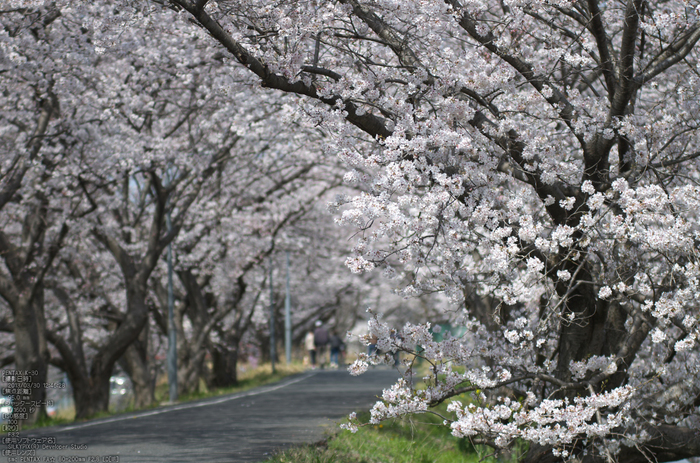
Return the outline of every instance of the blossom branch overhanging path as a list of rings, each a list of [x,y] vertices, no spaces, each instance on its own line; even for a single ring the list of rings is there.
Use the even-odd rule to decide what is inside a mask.
[[[260,2],[193,2],[174,0],[169,3],[185,10],[266,87],[307,97],[301,111],[335,137],[337,151],[352,169],[347,180],[364,186],[369,193],[339,201],[340,221],[363,228],[350,265],[357,272],[380,266],[405,269],[404,294],[415,295],[440,290],[468,312],[460,322],[473,328],[468,337],[433,346],[435,369],[450,379],[419,393],[403,382],[387,395],[376,417],[426,411],[430,394],[440,397],[481,385],[472,405],[452,406],[454,433],[478,433],[494,444],[508,447],[516,438],[532,441],[527,461],[558,461],[575,455],[605,462],[612,454],[621,461],[638,461],[650,454],[661,461],[699,454],[693,443],[679,445],[680,439],[694,436],[698,427],[697,397],[698,357],[696,309],[698,305],[698,157],[699,86],[696,45],[700,37],[697,9],[683,2],[598,1],[420,2],[404,1],[280,2],[274,9]],[[433,344],[424,332],[420,343],[400,346],[406,352]],[[526,406],[499,392],[498,385],[509,386]],[[391,350],[391,336],[383,329],[374,335]],[[448,362],[465,367],[470,375],[455,374]],[[498,373],[520,379],[508,385],[498,381]]]

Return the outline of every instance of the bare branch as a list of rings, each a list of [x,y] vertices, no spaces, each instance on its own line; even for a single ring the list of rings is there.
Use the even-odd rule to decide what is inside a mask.
[[[172,0],[173,3],[185,9],[220,43],[235,57],[238,62],[249,69],[261,79],[263,86],[291,93],[307,96],[321,101],[330,106],[335,106],[339,100],[347,113],[346,119],[351,123],[366,133],[374,137],[388,138],[392,133],[388,128],[384,119],[369,113],[357,114],[357,105],[348,100],[336,96],[326,97],[320,97],[314,84],[308,85],[300,81],[292,83],[289,79],[278,74],[271,72],[267,65],[252,55],[248,50],[226,33],[219,23],[189,0]]]
[[[602,20],[602,14],[598,6],[598,0],[588,0],[588,8],[591,15],[591,21],[589,29],[593,34],[595,38],[601,61],[601,67],[608,89],[608,99],[612,101],[617,87],[617,83],[615,78],[612,60],[612,46],[609,38],[606,33]]]
[[[322,75],[333,79],[337,81],[343,77],[334,71],[323,68],[314,66],[310,66],[304,65],[306,66],[302,66],[302,71],[314,74]]]
[[[696,25],[691,28],[680,38],[666,48],[650,62],[642,73],[634,78],[635,85],[640,86],[651,80],[658,75],[685,58],[693,49],[700,38],[700,25]]]
[[[16,168],[12,176],[6,182],[0,191],[0,208],[1,210],[19,189],[24,176],[31,166],[32,162],[36,157],[42,146],[44,137],[50,120],[58,111],[58,101],[52,93],[48,98],[44,99],[41,104],[41,111],[38,119],[37,126],[34,132],[27,143],[27,147],[29,151]]]
[[[615,117],[623,115],[635,89],[634,80],[634,56],[640,16],[639,14],[643,0],[628,0],[625,15],[625,24],[622,36],[622,40],[619,59],[620,65],[620,74],[618,83],[611,106],[611,117]]]
[[[492,53],[500,58],[507,63],[521,75],[526,79],[529,84],[539,92],[558,113],[561,118],[578,140],[581,146],[585,146],[585,141],[582,135],[577,133],[574,127],[574,108],[566,98],[555,86],[551,85],[545,76],[537,75],[534,71],[532,65],[521,59],[504,51],[495,44],[496,37],[490,31],[483,35],[478,32],[476,21],[465,11],[459,21],[460,26],[474,39]],[[462,11],[463,9],[458,0],[450,0],[456,11]],[[551,95],[545,97],[545,85],[551,90]]]

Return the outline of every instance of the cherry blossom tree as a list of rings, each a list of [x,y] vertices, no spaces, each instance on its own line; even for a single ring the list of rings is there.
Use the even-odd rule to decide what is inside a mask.
[[[46,372],[47,337],[61,356],[52,360],[67,371],[75,392],[77,417],[81,418],[108,408],[109,380],[115,363],[120,359],[134,380],[137,406],[144,406],[153,401],[153,381],[144,365],[147,350],[148,281],[166,245],[176,237],[204,182],[230,155],[239,137],[233,130],[212,129],[224,110],[208,92],[216,93],[218,74],[209,71],[202,80],[190,72],[182,82],[181,61],[201,46],[181,50],[184,55],[149,63],[160,43],[169,43],[158,35],[143,37],[126,28],[111,28],[103,13],[116,14],[102,3],[73,6],[67,3],[45,7],[19,8],[2,12],[7,21],[4,44],[8,81],[15,79],[36,90],[39,107],[35,132],[21,117],[31,117],[25,91],[3,95],[16,106],[13,114],[6,116],[16,130],[5,130],[7,146],[24,147],[5,161],[3,203],[12,220],[28,210],[23,227],[6,227],[3,236],[3,257],[12,279],[3,278],[3,295],[13,309],[16,367]],[[109,320],[89,350],[83,348],[85,326],[81,326],[80,289],[90,279],[82,263],[103,265],[110,259],[120,271],[121,280],[113,287],[100,281],[88,288],[87,300],[103,299],[97,307],[87,307],[88,314]],[[78,284],[52,279],[53,302],[66,310],[46,332],[43,309],[43,281],[65,238],[72,242],[61,258],[68,270],[54,275],[77,279]],[[62,117],[50,135],[47,128],[52,117],[57,117],[60,103]],[[25,174],[37,163],[43,167],[34,178]],[[107,55],[105,46],[119,38],[119,44]],[[21,185],[30,192],[24,201],[17,193]],[[207,62],[215,68],[221,64],[210,54]],[[109,282],[109,268],[96,272]],[[27,363],[25,349],[34,356],[35,364]],[[11,244],[10,233],[17,235],[20,245]],[[75,226],[69,239],[66,219]],[[167,228],[165,217],[172,212],[172,226]],[[111,290],[122,293],[112,299],[105,297]],[[198,117],[207,118],[211,125],[199,124]],[[48,223],[53,223],[52,235],[46,233]],[[51,148],[40,151],[48,138]],[[8,210],[10,199],[20,203]],[[38,56],[26,58],[21,53],[34,53]],[[56,237],[45,243],[44,235]],[[49,218],[48,211],[59,213]]]
[[[193,306],[204,284],[213,303],[191,310],[189,321],[208,320],[197,335],[182,375],[198,385],[196,370],[214,332],[231,334],[231,324],[222,325],[224,316],[236,311],[236,340],[243,334],[253,312],[235,310],[247,286],[243,278],[270,250],[270,237],[302,215],[320,194],[339,183],[340,176],[309,153],[311,136],[303,135],[299,126],[281,115],[290,102],[249,89],[246,70],[230,73],[216,47],[200,40],[201,32],[195,31],[192,45],[171,53],[182,34],[189,35],[190,25],[181,23],[178,35],[155,20],[148,37],[132,26],[132,11],[106,8],[104,3],[71,5],[69,1],[45,6],[39,3],[1,12],[7,21],[5,31],[6,81],[30,82],[25,87],[3,95],[16,108],[6,119],[18,130],[5,130],[3,142],[16,149],[27,138],[27,148],[3,159],[5,163],[3,201],[7,202],[3,239],[8,277],[2,280],[9,306],[13,305],[13,284],[37,287],[28,293],[37,308],[6,314],[3,306],[1,330],[14,331],[15,354],[3,358],[3,364],[16,361],[18,368],[29,369],[22,350],[26,344],[44,369],[48,361],[65,370],[72,383],[78,419],[107,408],[109,396],[109,378],[117,361],[133,380],[137,408],[153,402],[153,365],[149,313],[158,314],[149,303],[148,288],[159,285],[150,280],[166,245],[185,227],[181,245],[185,254],[178,272]],[[31,111],[24,100],[32,87],[48,89]],[[16,268],[15,251],[27,253],[26,262],[34,274]],[[237,273],[233,301],[228,300],[227,271]],[[43,242],[48,222],[53,223],[51,247]],[[43,160],[33,178],[25,175],[38,159]],[[58,120],[54,135],[47,132],[52,118]],[[167,212],[172,212],[172,230],[164,223]],[[42,49],[53,51],[45,57],[35,44],[43,39]],[[44,318],[44,301],[49,309],[47,328]],[[187,220],[189,208],[194,207],[194,219]],[[226,370],[235,374],[235,361]],[[24,249],[11,243],[11,238],[21,243]],[[59,266],[51,267],[58,254]],[[22,229],[22,213],[28,217]],[[205,276],[199,284],[195,274]],[[241,232],[254,237],[241,239]]]
[[[272,130],[275,139],[264,140],[264,136],[276,121],[284,121],[283,111],[278,111],[257,122],[267,127],[261,135],[251,131],[245,136],[254,147],[266,143],[266,149],[242,153],[230,160],[206,187],[206,191],[191,212],[189,221],[175,244],[176,270],[184,293],[176,311],[176,324],[178,332],[179,387],[183,393],[198,388],[200,376],[207,375],[211,386],[222,387],[235,384],[239,342],[251,324],[266,278],[266,257],[275,250],[276,237],[306,214],[322,193],[340,183],[341,176],[337,167],[335,176],[317,159],[309,158],[308,144],[311,136],[301,137],[304,146],[295,146],[294,139],[301,128]],[[157,317],[162,332],[166,333],[165,314],[167,299],[164,286],[155,283],[155,299],[158,303]],[[204,358],[209,352],[214,366],[211,372],[204,372]],[[274,105],[264,105],[266,113]],[[243,111],[250,117],[250,108]]]
[[[318,320],[323,321],[328,329],[335,329],[341,336],[355,325],[358,319],[367,320],[362,306],[367,294],[373,287],[367,280],[372,280],[372,275],[353,275],[344,268],[343,262],[351,249],[352,240],[348,239],[355,233],[351,227],[338,227],[333,224],[325,204],[347,188],[334,188],[316,202],[307,213],[281,232],[275,239],[275,249],[270,264],[273,271],[273,309],[276,323],[274,327],[278,358],[283,361],[285,334],[285,313],[287,277],[287,257],[289,261],[289,284],[290,290],[292,351],[303,345],[303,338]],[[262,294],[260,310],[254,316],[253,321],[255,325],[250,341],[259,348],[263,358],[270,358],[270,292]]]
[[[369,332],[383,351],[423,349],[421,355],[433,364],[428,389],[418,390],[406,380],[386,391],[372,413],[372,422],[409,413],[424,413],[443,401],[451,401],[445,421],[454,434],[499,449],[523,440],[530,444],[523,461],[668,461],[700,454],[698,443],[698,244],[698,58],[696,45],[700,37],[700,12],[692,2],[674,1],[431,1],[355,0],[296,2],[173,0],[151,3],[155,9],[164,4],[203,29],[228,53],[224,62],[245,67],[264,86],[304,97],[298,112],[333,135],[334,148],[350,169],[346,181],[366,185],[366,193],[337,200],[341,223],[355,224],[362,232],[348,265],[356,273],[382,267],[389,276],[404,271],[413,276],[402,292],[408,297],[441,290],[465,310],[461,320],[470,334],[434,343],[427,325],[408,325],[396,332],[374,319]],[[361,360],[353,369],[359,373],[367,364]]]
[[[32,380],[38,387],[32,388],[26,418],[20,422],[34,423],[44,412],[44,391],[49,357],[45,331],[44,306],[45,282],[69,228],[68,222],[75,211],[70,208],[71,193],[64,190],[65,185],[60,177],[66,166],[66,157],[72,143],[66,135],[67,125],[61,119],[61,103],[65,98],[67,88],[65,82],[75,69],[75,60],[68,58],[58,70],[55,59],[71,50],[83,50],[80,40],[61,41],[64,29],[60,20],[61,12],[53,5],[40,6],[22,5],[16,9],[12,3],[9,8],[0,12],[0,84],[5,89],[0,97],[0,104],[4,109],[0,118],[2,129],[0,136],[0,253],[4,265],[0,275],[0,295],[8,304],[11,314],[4,318],[1,330],[13,332],[14,346],[12,360],[18,370],[33,372]]]

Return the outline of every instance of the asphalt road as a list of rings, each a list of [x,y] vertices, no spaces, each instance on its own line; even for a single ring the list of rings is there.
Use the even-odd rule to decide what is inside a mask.
[[[160,462],[210,462],[214,463],[237,462],[259,462],[268,458],[275,452],[296,444],[317,442],[323,438],[325,432],[336,427],[339,420],[351,412],[370,408],[383,388],[393,384],[398,377],[397,371],[376,369],[357,377],[352,377],[344,370],[308,372],[288,378],[277,384],[241,393],[83,423],[22,433],[22,437],[54,437],[58,445],[66,445],[67,449],[37,450],[36,455],[43,461],[52,461],[43,457],[54,457],[54,462],[95,461],[118,461],[123,463]]]

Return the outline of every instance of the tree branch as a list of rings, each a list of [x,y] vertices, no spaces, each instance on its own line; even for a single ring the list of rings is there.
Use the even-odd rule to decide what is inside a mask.
[[[669,425],[647,425],[642,428],[652,437],[648,440],[639,446],[653,455],[655,461],[662,462],[673,461],[693,457],[700,455],[700,430],[690,429],[685,427]],[[637,448],[623,447],[625,449],[617,456],[619,463],[646,463],[649,461],[648,457]],[[633,432],[638,435],[638,431]]]
[[[679,164],[700,157],[700,151],[674,160],[664,161],[660,162],[651,164],[651,167],[656,168],[661,168]]]
[[[695,25],[690,29],[679,39],[670,45],[652,60],[646,67],[642,73],[634,78],[634,82],[636,86],[641,86],[669,68],[684,59],[693,49],[700,38],[700,25]]]
[[[610,114],[612,118],[624,115],[625,110],[635,89],[634,76],[634,55],[636,47],[636,41],[639,24],[639,13],[643,0],[628,0],[625,13],[625,17],[619,61],[620,63],[620,74],[618,82],[618,88],[615,89],[614,97],[612,101]]]
[[[22,268],[19,255],[19,249],[12,243],[7,235],[0,229],[0,256],[4,259],[7,266],[12,275],[19,275]]]
[[[315,66],[304,65],[301,69],[305,72],[321,75],[331,78],[338,82],[342,77],[341,75],[331,70]]]
[[[43,285],[44,279],[60,249],[67,234],[69,229],[68,225],[64,223],[61,228],[59,235],[51,245],[50,244],[46,261],[40,271],[35,277],[32,283],[28,296],[28,300],[33,299],[36,295],[39,287]]]
[[[286,92],[307,96],[320,101],[334,108],[339,100],[347,113],[346,119],[352,124],[373,137],[388,138],[392,132],[387,128],[386,121],[382,118],[369,113],[357,114],[357,105],[338,96],[320,97],[314,84],[308,85],[300,81],[292,83],[289,79],[270,71],[267,65],[255,57],[244,47],[225,32],[219,23],[189,0],[170,0],[175,4],[186,10],[220,43],[235,57],[238,62],[249,69],[260,78],[264,87],[276,89]]]
[[[0,191],[0,210],[8,203],[20,187],[25,174],[28,171],[42,146],[44,137],[50,120],[58,111],[58,100],[51,92],[49,97],[44,99],[41,103],[41,111],[37,123],[37,127],[27,143],[28,154],[16,168],[13,175],[7,181]]]
[[[602,20],[602,14],[598,6],[598,0],[588,0],[588,9],[591,15],[591,20],[589,29],[595,38],[600,55],[601,63],[601,67],[608,90],[608,99],[612,101],[617,87],[617,83],[615,78],[612,60],[612,49],[610,40],[606,33]]]
[[[555,108],[562,120],[569,128],[579,142],[581,147],[585,147],[585,141],[582,135],[577,133],[574,127],[574,108],[562,93],[554,86],[550,85],[546,77],[536,74],[530,64],[523,60],[513,55],[507,53],[495,44],[495,38],[490,31],[482,36],[477,30],[476,21],[465,11],[459,20],[459,24],[471,37],[482,45],[492,53],[500,58],[507,63],[521,75],[525,78],[528,83],[539,92],[552,107]],[[449,0],[456,12],[464,10],[458,0]],[[551,89],[551,96],[544,96],[545,84]]]
[[[406,40],[400,36],[394,29],[389,26],[372,10],[359,4],[356,0],[341,0],[341,2],[352,6],[354,14],[364,21],[379,37],[383,39],[396,55],[402,65],[411,70],[415,70],[418,68],[424,68],[422,64],[410,47],[406,46]]]
[[[2,274],[0,274],[0,295],[6,300],[13,312],[18,305],[20,296],[17,292],[16,288],[12,281],[9,278]]]

